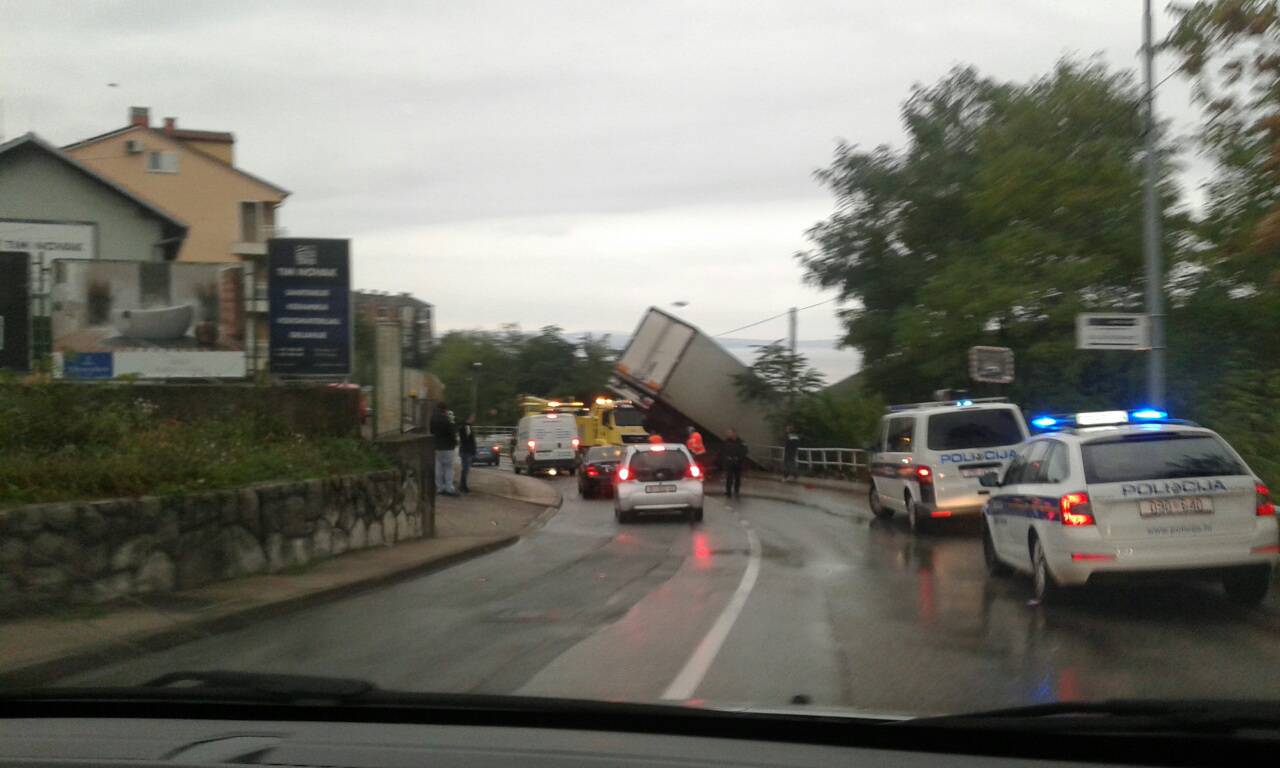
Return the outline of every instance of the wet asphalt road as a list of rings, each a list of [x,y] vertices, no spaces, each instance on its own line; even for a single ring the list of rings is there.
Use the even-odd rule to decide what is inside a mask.
[[[1085,592],[1060,605],[1031,606],[1025,578],[988,579],[975,528],[958,525],[914,539],[900,520],[870,521],[860,500],[843,515],[772,500],[708,498],[703,525],[660,519],[619,527],[609,500],[580,500],[571,480],[560,479],[565,505],[548,524],[511,547],[439,572],[121,663],[64,682],[82,684],[133,684],[172,670],[220,668],[358,677],[397,689],[544,695],[647,701],[664,699],[778,709],[803,696],[813,707],[910,714],[953,712],[1054,701],[1112,698],[1273,698],[1280,689],[1280,597],[1275,589],[1259,609],[1238,609],[1213,585],[1174,585]]]

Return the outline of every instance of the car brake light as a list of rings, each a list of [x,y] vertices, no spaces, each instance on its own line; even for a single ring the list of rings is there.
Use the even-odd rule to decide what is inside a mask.
[[[586,475],[589,477],[598,477],[600,473],[598,469],[593,465],[588,465],[586,469]]]
[[[1265,484],[1259,483],[1255,483],[1256,501],[1256,515],[1260,517],[1267,516],[1274,516],[1276,513],[1276,506],[1270,496],[1269,488]]]
[[[654,444],[650,451],[657,452],[663,452],[666,450],[665,445],[659,444]]]
[[[952,511],[948,510],[933,510],[929,513],[931,517],[938,518],[947,518],[952,516]]]
[[[1060,499],[1061,523],[1066,526],[1080,526],[1095,525],[1095,520],[1092,511],[1089,497],[1086,492],[1064,494]]]
[[[621,467],[623,468],[619,468],[616,474],[617,479],[622,482],[629,481],[631,477],[631,473],[630,469],[626,467]]]
[[[574,449],[578,448],[580,444],[579,438],[575,437],[571,439],[571,444]]]
[[[496,453],[500,453],[501,451],[501,445],[497,444],[496,443],[493,447],[493,452]]]
[[[1071,554],[1072,561],[1109,561],[1116,560],[1115,554],[1097,553],[1089,553],[1075,552]]]
[[[686,476],[693,479],[700,479],[702,476],[702,472],[699,466],[695,463],[690,463],[687,468],[686,472]]]
[[[933,474],[929,466],[920,465],[915,468],[915,474],[919,483],[923,485],[932,485],[933,481]]]
[[[535,450],[536,446],[536,440],[527,440],[527,445],[530,451]]]

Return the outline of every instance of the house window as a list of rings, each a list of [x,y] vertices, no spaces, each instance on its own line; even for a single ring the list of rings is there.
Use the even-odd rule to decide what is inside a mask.
[[[147,156],[147,172],[154,173],[178,173],[178,153],[170,151],[150,151]]]
[[[240,202],[241,242],[261,242],[263,230],[262,204],[258,202]]]

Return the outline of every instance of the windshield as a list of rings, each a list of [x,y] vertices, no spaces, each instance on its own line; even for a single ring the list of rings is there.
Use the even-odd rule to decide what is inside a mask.
[[[930,415],[928,419],[928,446],[930,450],[943,451],[970,448],[983,448],[1016,444],[1024,440],[1018,417],[1013,411],[1006,409],[993,410],[959,411],[952,413]]]
[[[1087,482],[1101,483],[1246,474],[1246,470],[1221,441],[1214,437],[1185,435],[1085,443],[1081,449]]]
[[[643,425],[645,417],[643,411],[631,408],[616,408],[612,411],[614,423],[618,427],[638,427]]]
[[[1280,135],[1280,0],[699,0],[418,0],[215,2],[0,0],[0,686],[136,686],[168,672],[224,670],[354,678],[392,689],[808,714],[943,715],[1041,703],[1122,699],[1280,701]],[[1152,434],[1204,432],[1220,437],[1111,441],[1149,421]]]

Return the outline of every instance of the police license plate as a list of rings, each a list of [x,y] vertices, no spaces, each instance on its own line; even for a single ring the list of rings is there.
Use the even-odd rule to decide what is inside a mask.
[[[646,487],[646,493],[658,493],[675,492],[678,488],[674,485],[650,485]]]
[[[1177,497],[1173,498],[1146,500],[1139,501],[1139,513],[1143,518],[1189,515],[1212,514],[1213,510],[1212,498],[1207,497]]]
[[[975,468],[961,468],[961,476],[969,478],[980,477],[988,472],[996,471],[996,467],[979,467]]]

